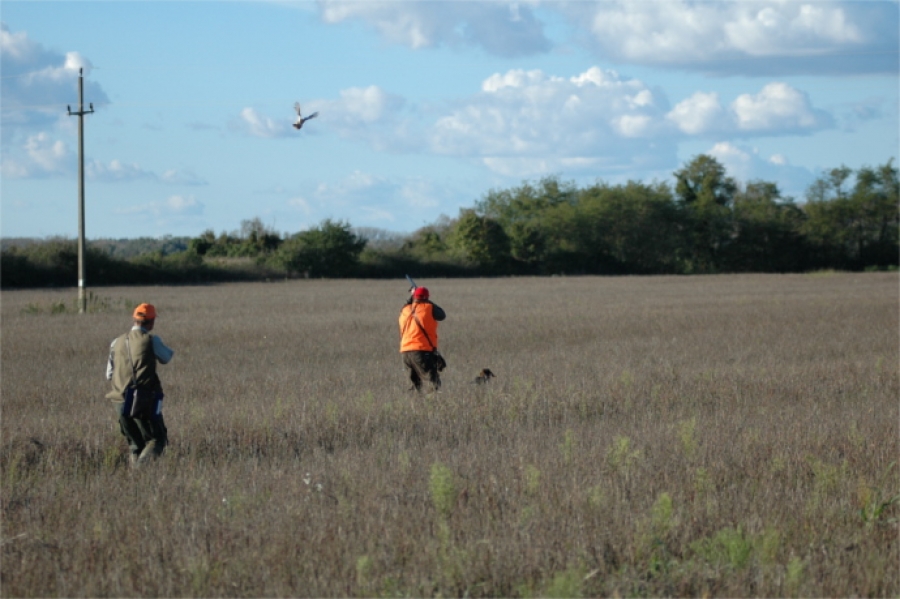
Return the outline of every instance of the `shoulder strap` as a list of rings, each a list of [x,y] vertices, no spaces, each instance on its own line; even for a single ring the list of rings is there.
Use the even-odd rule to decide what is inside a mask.
[[[432,351],[436,351],[436,347],[431,340],[427,332],[417,317],[416,312],[414,306],[416,304],[411,304],[411,314],[416,323],[428,342],[432,347]]]
[[[125,336],[127,351],[132,370],[132,382],[135,389],[137,388],[136,371],[130,347],[130,343],[129,339],[130,337],[130,330]]]

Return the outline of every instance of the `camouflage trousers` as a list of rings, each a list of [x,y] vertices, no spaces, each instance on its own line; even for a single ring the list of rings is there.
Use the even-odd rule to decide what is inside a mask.
[[[164,396],[162,392],[156,392],[157,407],[152,418],[134,418],[129,415],[131,408],[131,401],[133,397],[133,390],[129,389],[124,402],[117,403],[115,407],[121,432],[128,442],[130,451],[133,458],[138,457],[149,446],[155,457],[160,457],[168,443],[167,430],[162,412],[162,401]]]
[[[441,381],[435,358],[433,352],[421,351],[410,351],[401,353],[403,363],[409,373],[409,378],[414,388],[417,392],[422,390],[423,381],[427,379],[431,385],[433,391],[441,388]]]

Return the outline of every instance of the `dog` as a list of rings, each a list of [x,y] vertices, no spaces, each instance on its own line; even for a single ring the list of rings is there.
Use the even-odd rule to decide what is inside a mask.
[[[478,375],[473,382],[478,385],[483,385],[489,382],[492,377],[493,379],[496,375],[488,368],[485,368],[480,371]]]

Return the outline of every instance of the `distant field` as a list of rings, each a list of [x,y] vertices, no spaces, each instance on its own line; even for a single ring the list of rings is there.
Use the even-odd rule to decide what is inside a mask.
[[[823,273],[804,275],[422,280],[448,314],[439,343],[450,365],[439,396],[412,395],[398,356],[397,315],[407,292],[404,281],[302,281],[186,287],[105,288],[93,290],[92,314],[73,314],[75,289],[2,292],[2,445],[2,539],[0,593],[4,596],[330,597],[339,596],[753,596],[900,596],[900,435],[900,325],[900,287],[897,273]],[[130,307],[146,300],[159,310],[156,332],[177,352],[172,363],[161,368],[171,446],[161,461],[132,472],[106,393],[105,363],[109,342],[130,326]],[[499,375],[485,390],[469,382],[485,366]]]

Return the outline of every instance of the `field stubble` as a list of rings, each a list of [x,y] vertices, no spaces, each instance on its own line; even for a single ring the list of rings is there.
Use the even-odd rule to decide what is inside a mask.
[[[398,355],[397,318],[406,287],[394,281],[304,281],[188,287],[106,288],[105,310],[82,315],[39,309],[71,301],[72,290],[2,292],[2,596],[855,596],[896,596],[900,591],[898,435],[898,279],[895,273],[821,275],[428,280],[433,299],[448,312],[439,343],[450,364],[438,396],[411,395]],[[171,445],[161,461],[130,471],[103,377],[108,343],[130,325],[128,304],[153,302],[160,311],[156,331],[177,353],[161,370]],[[499,376],[485,388],[470,383],[482,366]]]

